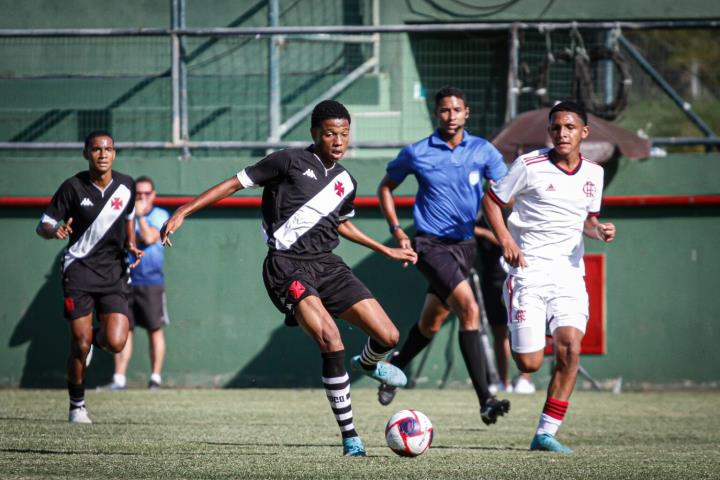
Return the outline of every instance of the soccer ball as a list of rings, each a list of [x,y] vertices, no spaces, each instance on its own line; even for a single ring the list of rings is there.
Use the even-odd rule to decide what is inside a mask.
[[[411,409],[406,409],[398,412],[391,416],[387,424],[385,431],[386,442],[392,451],[401,456],[414,457],[422,454],[430,447],[433,437],[433,428],[431,422],[427,416],[419,411]]]

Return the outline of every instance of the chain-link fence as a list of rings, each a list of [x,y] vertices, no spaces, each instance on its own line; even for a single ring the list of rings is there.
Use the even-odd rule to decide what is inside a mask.
[[[490,137],[515,115],[564,98],[578,98],[595,113],[653,137],[707,137],[718,130],[719,53],[710,47],[718,28],[700,29],[624,30],[617,24],[504,25],[372,27],[371,1],[357,1],[349,17],[346,10],[320,19],[342,27],[317,27],[269,30],[265,27],[216,30],[183,29],[149,32],[111,32],[89,35],[88,31],[0,34],[0,141],[5,148],[78,143],[90,130],[107,129],[122,142],[153,148],[183,145],[226,148],[257,148],[267,143],[306,141],[308,108],[328,95],[345,102],[353,115],[353,142],[362,146],[401,145],[425,135],[432,127],[433,93],[440,87],[451,84],[466,90],[471,110],[468,130]],[[684,101],[697,105],[699,124],[673,100],[667,88]],[[287,6],[282,15],[297,15],[299,21],[311,22],[307,8],[299,9],[296,2]],[[184,138],[179,137],[178,114],[186,121]],[[664,86],[653,76],[652,67],[664,80]],[[633,45],[636,53],[631,56],[625,44]],[[273,108],[279,117],[273,127]]]

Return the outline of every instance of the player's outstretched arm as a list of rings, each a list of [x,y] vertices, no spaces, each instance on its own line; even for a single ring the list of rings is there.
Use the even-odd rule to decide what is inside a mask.
[[[182,225],[186,217],[203,208],[216,202],[221,199],[231,195],[243,187],[235,175],[217,184],[177,209],[170,218],[163,226],[160,233],[160,237],[163,245],[173,246],[169,236],[175,233]]]
[[[610,223],[600,223],[596,216],[590,216],[585,219],[583,229],[583,233],[590,238],[596,239],[605,242],[610,242],[614,240],[616,230],[614,224]]]
[[[364,246],[370,249],[382,254],[391,259],[399,261],[406,265],[409,263],[415,264],[417,261],[417,254],[410,248],[390,248],[371,238],[358,229],[351,221],[347,220],[342,223],[338,226],[338,233],[345,238],[353,242]]]
[[[73,221],[72,217],[65,223],[58,226],[54,226],[49,223],[41,221],[36,228],[36,233],[43,238],[48,239],[58,239],[63,240],[68,238],[73,231],[71,226]]]
[[[483,212],[497,239],[503,250],[503,255],[508,264],[514,267],[528,267],[527,263],[521,250],[513,239],[504,222],[501,207],[488,195],[484,195],[482,202]]]

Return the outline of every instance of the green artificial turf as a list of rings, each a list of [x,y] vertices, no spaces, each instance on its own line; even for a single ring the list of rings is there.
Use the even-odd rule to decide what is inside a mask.
[[[322,390],[254,389],[224,390],[180,390],[105,392],[89,391],[86,398],[94,425],[68,425],[66,392],[59,390],[0,390],[0,478],[206,478],[331,478],[335,479],[358,478],[454,478],[527,479],[720,478],[720,391],[605,394],[576,391],[558,438],[576,451],[570,456],[527,451],[545,395],[506,395],[512,402],[512,412],[489,428],[481,423],[474,394],[468,389],[441,390],[421,389],[401,391],[391,407],[381,407],[375,400],[376,390],[357,388],[352,393],[356,426],[368,449],[368,458],[342,458],[339,432]],[[415,459],[399,458],[385,446],[383,432],[388,416],[403,408],[415,408],[429,415],[436,434],[430,451]]]

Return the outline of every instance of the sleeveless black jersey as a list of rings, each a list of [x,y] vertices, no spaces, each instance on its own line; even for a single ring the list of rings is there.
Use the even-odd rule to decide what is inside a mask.
[[[289,149],[273,153],[236,174],[244,188],[264,186],[262,198],[263,227],[270,250],[295,256],[319,255],[331,252],[339,243],[337,229],[341,222],[354,216],[353,202],[355,198],[357,183],[345,168],[337,163],[328,170],[310,146],[306,149]]]
[[[92,182],[88,171],[83,171],[68,179],[61,185],[53,197],[41,220],[54,226],[61,220],[66,222],[72,217],[72,233],[62,261],[64,288],[96,292],[115,290],[119,281],[127,282],[127,266],[125,246],[126,238],[126,220],[134,218],[135,188],[133,178],[113,170],[111,183],[103,190]]]

